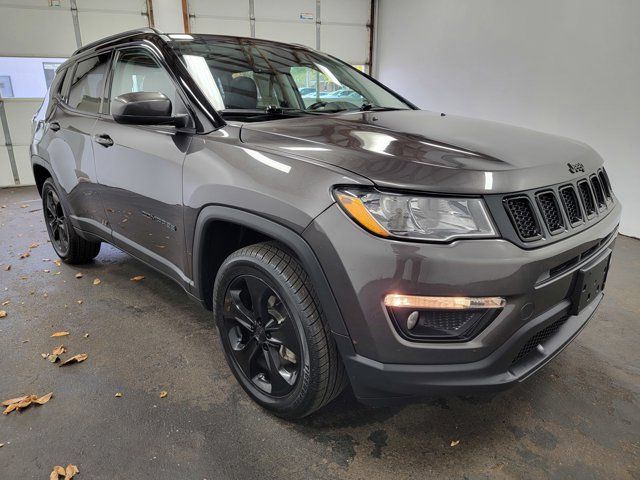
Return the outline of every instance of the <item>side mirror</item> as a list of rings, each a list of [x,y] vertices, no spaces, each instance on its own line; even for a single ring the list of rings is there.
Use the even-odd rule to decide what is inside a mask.
[[[172,104],[170,99],[162,93],[158,92],[133,92],[120,95],[113,100],[110,105],[110,110],[113,117],[116,122],[122,124],[147,125],[173,125],[177,127],[185,127],[188,119],[187,115],[171,116]]]

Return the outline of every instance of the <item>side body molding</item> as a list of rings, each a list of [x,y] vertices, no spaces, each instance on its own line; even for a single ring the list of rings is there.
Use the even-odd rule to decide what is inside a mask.
[[[210,222],[219,221],[226,221],[238,224],[253,229],[279,241],[291,249],[302,263],[306,271],[310,276],[330,327],[333,333],[348,337],[348,333],[342,316],[323,270],[312,249],[302,237],[292,230],[282,225],[249,212],[223,206],[213,205],[202,208],[198,218],[195,231],[193,253],[193,261],[194,295],[204,301],[203,275],[201,266],[205,250],[208,246],[202,244],[203,233]]]

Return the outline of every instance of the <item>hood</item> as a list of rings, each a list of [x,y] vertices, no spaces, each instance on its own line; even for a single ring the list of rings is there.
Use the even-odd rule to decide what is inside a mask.
[[[602,164],[602,159],[591,147],[574,140],[498,123],[416,110],[381,112],[363,112],[329,115],[307,116],[291,119],[242,125],[241,139],[244,143],[279,151],[283,154],[303,156],[344,169],[367,178],[379,187],[449,193],[504,193],[532,189],[571,180],[582,173],[571,173],[567,164],[581,163],[588,174]]]

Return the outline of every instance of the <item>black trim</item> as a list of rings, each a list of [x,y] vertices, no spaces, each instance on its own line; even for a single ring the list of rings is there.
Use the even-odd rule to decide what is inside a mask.
[[[224,221],[247,227],[259,232],[282,243],[294,252],[310,277],[325,313],[326,318],[332,331],[339,335],[348,336],[348,332],[337,303],[330,288],[326,277],[319,262],[310,246],[299,234],[288,228],[265,218],[243,210],[217,205],[213,205],[202,208],[198,217],[195,230],[193,250],[193,273],[194,285],[193,294],[204,303],[205,290],[204,285],[207,279],[203,278],[202,268],[204,255],[204,251],[207,246],[202,244],[205,230],[212,221]]]

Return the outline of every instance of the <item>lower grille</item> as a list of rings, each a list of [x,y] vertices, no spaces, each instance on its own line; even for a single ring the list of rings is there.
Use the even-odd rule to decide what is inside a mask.
[[[541,236],[541,231],[530,200],[526,197],[515,197],[506,199],[506,206],[509,214],[520,237],[525,241],[537,239]]]
[[[532,352],[536,350],[537,346],[543,343],[555,335],[568,319],[565,317],[544,328],[532,336],[522,348],[512,362],[512,365],[520,362],[528,357]]]

